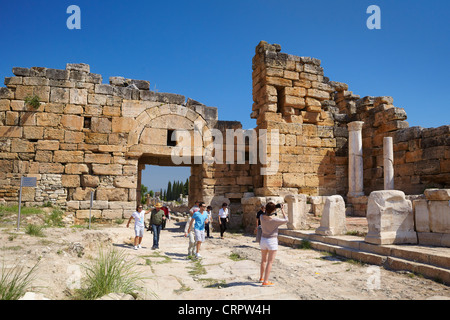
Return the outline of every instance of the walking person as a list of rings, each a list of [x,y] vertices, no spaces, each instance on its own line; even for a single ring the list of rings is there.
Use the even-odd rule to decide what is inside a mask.
[[[203,241],[204,243],[205,237],[205,223],[208,223],[207,216],[208,216],[204,202],[200,202],[200,210],[194,213],[188,229],[188,233],[192,230],[192,226],[194,223],[194,229],[196,245],[196,252],[195,256],[198,258],[201,258],[200,251],[201,245]]]
[[[170,208],[167,207],[167,205],[163,205],[161,209],[164,211],[165,215],[166,218],[163,221],[162,226],[162,230],[164,230],[166,226],[167,221],[170,220]]]
[[[141,244],[144,232],[144,228],[145,224],[144,225],[145,214],[147,214],[148,213],[144,210],[142,205],[139,205],[130,217],[127,224],[127,228],[128,228],[132,218],[133,219],[135,220],[135,224],[134,228],[135,232],[134,247],[135,251],[141,248]]]
[[[163,210],[161,208],[161,204],[157,203],[154,209],[152,210],[150,219],[150,223],[153,233],[153,243],[152,250],[159,249],[160,232],[162,227],[162,224],[165,219],[165,215]]]
[[[195,238],[195,234],[193,229],[189,231],[189,227],[194,213],[199,211],[198,207],[190,211],[188,220],[186,223],[184,231],[184,236],[189,238],[188,251],[188,259],[192,258],[195,254],[195,247],[196,243]]]
[[[212,228],[212,206],[208,206],[207,209],[208,216],[207,219],[208,219],[208,223],[205,224],[206,236],[208,238],[212,238],[212,236],[210,236],[210,232]]]
[[[229,212],[227,203],[223,203],[218,215],[219,217],[219,221],[220,229],[221,239],[224,239],[223,234],[224,236],[224,233],[227,229],[227,223],[229,220]]]
[[[277,206],[273,202],[269,202],[266,206],[266,213],[260,216],[262,232],[260,244],[261,252],[260,278],[260,282],[262,282],[262,286],[270,286],[274,284],[268,280],[269,278],[273,262],[275,258],[278,248],[278,227],[287,223],[288,219],[284,212],[282,204],[280,208],[283,218],[278,218],[274,216]]]

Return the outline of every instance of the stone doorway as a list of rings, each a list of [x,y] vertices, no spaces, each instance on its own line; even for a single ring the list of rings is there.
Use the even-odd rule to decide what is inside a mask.
[[[141,189],[143,172],[146,168],[146,166],[169,167],[179,167],[190,168],[189,182],[189,203],[192,204],[197,198],[201,196],[202,192],[201,184],[199,183],[198,172],[201,172],[201,165],[175,165],[170,157],[157,156],[153,155],[148,155],[145,154],[138,160],[137,186],[136,193],[136,204],[138,204],[141,198],[142,193]],[[185,181],[185,177],[181,178],[174,176],[170,176],[166,181],[176,181],[180,180]],[[162,188],[164,190],[166,186]],[[154,191],[159,191],[159,189]]]

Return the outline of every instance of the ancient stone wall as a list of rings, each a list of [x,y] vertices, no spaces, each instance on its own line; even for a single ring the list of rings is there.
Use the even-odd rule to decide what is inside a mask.
[[[347,89],[347,84],[329,81],[324,75],[320,60],[312,58],[295,56],[282,53],[279,45],[270,45],[262,41],[256,48],[256,53],[253,59],[253,105],[251,117],[257,119],[257,129],[279,130],[279,168],[275,174],[262,176],[254,192],[259,196],[282,195],[290,193],[298,193],[312,195],[323,195],[342,194],[346,192],[347,162],[347,155],[345,150],[348,134],[345,124],[348,120],[346,114],[340,114],[333,97],[334,92]]]
[[[422,194],[426,188],[448,188],[450,184],[450,124],[436,128],[409,127],[405,109],[393,106],[393,97],[368,97],[360,98],[347,90],[336,94],[336,101],[341,112],[347,113],[350,118],[355,120],[364,121],[362,133],[363,139],[364,179],[364,190],[366,195],[373,191],[383,189],[383,137],[393,137],[394,155],[394,189],[403,191],[407,194]]]
[[[255,196],[271,196],[300,193],[311,196],[341,194],[351,206],[354,214],[365,215],[367,197],[372,191],[384,189],[383,170],[383,137],[394,137],[394,188],[403,191],[407,194],[420,194],[427,188],[448,188],[450,181],[450,125],[426,129],[419,127],[409,127],[405,110],[394,106],[392,97],[375,97],[367,96],[363,98],[349,90],[345,83],[330,81],[325,75],[319,59],[295,56],[281,52],[281,47],[276,44],[271,45],[263,41],[257,46],[253,62],[253,104],[251,117],[257,119],[257,129],[280,130],[280,159],[279,170],[272,175],[263,176],[255,180]],[[355,121],[363,121],[362,133],[363,177],[363,196],[348,197],[349,187],[349,137],[348,124]]]
[[[192,134],[196,125],[206,129],[234,127],[236,123],[218,121],[217,108],[209,107],[180,95],[149,91],[149,81],[128,79],[121,77],[110,77],[110,84],[103,84],[101,75],[90,73],[90,67],[85,64],[68,64],[65,70],[42,68],[13,68],[14,77],[5,78],[6,88],[0,88],[0,198],[9,203],[17,203],[21,176],[35,176],[38,182],[36,188],[24,188],[22,199],[25,205],[40,205],[50,202],[76,213],[77,218],[85,218],[89,215],[90,195],[94,191],[94,204],[92,213],[94,217],[109,219],[128,217],[134,209],[140,196],[140,174],[146,165],[174,165],[171,156],[174,146],[171,134],[179,128]],[[245,191],[239,185],[248,184],[248,166],[234,169],[227,165],[214,167],[193,161],[183,165],[191,167],[190,192],[191,202],[217,196],[226,200],[231,197],[229,193]],[[203,140],[195,151],[191,141],[188,146],[190,154],[203,153]],[[40,105],[33,106],[25,101],[35,95]]]
[[[354,208],[353,212],[364,216],[369,192],[383,189],[383,137],[394,137],[394,188],[409,194],[420,194],[427,188],[450,188],[450,126],[426,129],[415,127],[409,128],[404,109],[395,107],[391,97],[360,97],[349,90],[345,83],[330,81],[325,75],[319,59],[283,54],[280,46],[262,41],[256,48],[253,60],[253,103],[251,116],[257,123],[255,131],[259,138],[266,136],[268,156],[279,161],[276,165],[261,162],[261,158],[255,163],[249,161],[250,143],[242,142],[246,154],[244,163],[237,163],[237,144],[232,142],[234,159],[227,163],[227,139],[236,140],[236,136],[227,137],[227,129],[236,130],[242,128],[238,121],[219,121],[217,109],[180,95],[149,91],[149,81],[111,77],[108,84],[103,84],[101,75],[91,73],[87,64],[67,64],[65,70],[42,68],[13,68],[14,76],[5,78],[5,87],[0,89],[0,199],[16,204],[21,176],[35,176],[39,182],[37,188],[24,188],[23,201],[28,205],[40,205],[50,202],[74,211],[79,219],[88,215],[90,193],[94,192],[94,216],[110,219],[129,216],[140,197],[141,172],[148,165],[175,166],[171,156],[175,146],[185,145],[192,156],[191,162],[180,164],[191,168],[189,205],[198,199],[212,205],[216,213],[223,202],[230,203],[236,226],[249,220],[239,213],[254,214],[261,199],[281,199],[290,194],[303,194],[311,197],[340,195]],[[349,196],[349,142],[355,135],[349,135],[349,123],[362,125],[363,186],[362,195]],[[222,139],[222,161],[208,162],[196,159],[206,154],[213,141],[204,138],[210,128],[220,132]],[[187,131],[192,139],[174,142],[179,130]],[[270,140],[273,131],[279,133],[278,142]],[[33,106],[30,97],[37,97],[39,105]],[[195,144],[195,134],[200,133],[200,144]]]

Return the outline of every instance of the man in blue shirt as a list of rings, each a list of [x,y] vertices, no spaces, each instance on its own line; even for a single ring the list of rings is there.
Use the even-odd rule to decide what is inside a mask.
[[[208,223],[208,214],[206,210],[206,206],[204,202],[200,202],[200,206],[199,204],[200,209],[199,211],[194,213],[191,220],[188,231],[188,235],[194,223],[194,229],[196,244],[196,256],[197,258],[201,258],[201,257],[200,253],[199,253],[202,242],[204,242],[205,238],[205,223]]]

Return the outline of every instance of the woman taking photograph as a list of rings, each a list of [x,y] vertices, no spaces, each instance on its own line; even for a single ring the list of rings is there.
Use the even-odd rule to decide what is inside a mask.
[[[281,206],[281,212],[284,218],[278,218],[274,216],[277,206],[273,202],[269,202],[266,206],[266,212],[260,216],[262,232],[260,243],[261,253],[260,277],[260,281],[263,286],[270,286],[274,284],[272,282],[268,281],[272,266],[273,262],[275,258],[278,247],[278,227],[288,222],[287,216],[284,214],[283,206]]]

